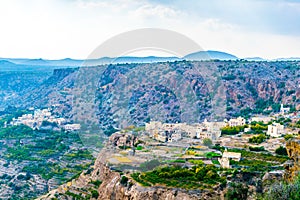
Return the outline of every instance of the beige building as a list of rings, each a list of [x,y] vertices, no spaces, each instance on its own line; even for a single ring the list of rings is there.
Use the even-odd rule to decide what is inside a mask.
[[[221,166],[221,167],[226,168],[230,168],[230,160],[233,160],[239,162],[241,158],[241,153],[232,152],[228,152],[226,148],[222,155],[222,158],[219,158],[218,160]]]
[[[209,122],[206,120],[202,123],[198,123],[189,125],[185,123],[163,123],[154,121],[149,123],[146,123],[145,130],[150,133],[150,136],[157,140],[162,141],[169,141],[167,142],[176,141],[182,139],[182,137],[195,138],[201,139],[208,138],[212,140],[214,140],[218,139],[221,135],[221,128],[225,126],[225,122]]]
[[[65,130],[71,131],[80,130],[81,126],[80,124],[67,124],[64,126]]]
[[[258,122],[263,122],[265,124],[269,123],[270,121],[274,120],[274,118],[265,116],[255,116],[257,117],[252,117],[251,120],[251,122],[255,122],[253,121]]]
[[[237,117],[239,118],[231,119],[229,120],[228,123],[229,126],[244,126],[246,123],[246,119],[245,119],[242,117]]]

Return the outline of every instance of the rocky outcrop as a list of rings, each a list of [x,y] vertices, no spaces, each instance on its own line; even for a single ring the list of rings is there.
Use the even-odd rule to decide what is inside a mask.
[[[296,177],[299,175],[300,169],[300,138],[298,137],[299,138],[294,138],[288,141],[286,145],[287,153],[291,160],[286,163],[285,166],[286,171],[285,175],[285,179],[289,181],[291,181]]]
[[[56,189],[43,196],[38,198],[40,200],[45,200],[60,199],[65,200],[74,199],[78,194],[81,198],[90,199],[95,199],[96,196],[98,200],[142,200],[140,199],[147,200],[188,200],[209,199],[213,200],[218,199],[224,199],[224,191],[218,186],[212,189],[196,190],[186,190],[178,188],[170,188],[162,186],[148,187],[144,187],[130,178],[129,174],[122,175],[121,173],[113,170],[110,166],[106,164],[106,161],[112,154],[113,149],[111,147],[112,143],[109,143],[99,154],[92,168],[81,173],[78,178],[60,186]],[[113,134],[110,142],[116,141],[120,134]],[[125,183],[121,183],[122,176],[127,176],[129,180]],[[96,186],[92,183],[96,181],[101,181],[101,184]],[[91,191],[97,191],[97,195],[92,196]]]
[[[114,146],[123,147],[121,146],[126,146],[133,147],[136,143],[137,145],[138,140],[136,136],[135,135],[131,135],[123,133],[116,133],[112,135],[109,139],[110,143]]]
[[[101,200],[108,200],[112,199],[119,200],[141,200],[139,199],[148,200],[154,200],[152,199],[161,200],[183,200],[210,199],[221,199],[221,192],[215,191],[196,190],[192,191],[183,190],[176,188],[154,187],[143,187],[135,183],[131,180],[125,185],[121,184],[120,181],[121,177],[119,173],[113,172],[105,165],[101,165],[99,169],[100,171],[102,183],[98,189],[99,196],[98,199]]]

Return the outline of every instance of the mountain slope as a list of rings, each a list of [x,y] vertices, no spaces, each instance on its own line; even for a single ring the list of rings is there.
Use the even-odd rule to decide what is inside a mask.
[[[192,53],[185,56],[184,55],[184,59],[191,60],[212,60],[216,59],[221,60],[234,60],[238,59],[237,57],[231,54],[225,53],[226,52],[212,51],[201,51],[193,53]]]
[[[95,123],[101,127],[124,127],[132,124],[141,125],[150,120],[158,120],[168,122],[199,122],[206,118],[215,120],[214,115],[218,115],[222,118],[232,116],[277,112],[281,102],[292,107],[299,105],[300,93],[298,86],[300,73],[299,62],[268,62],[262,61],[258,62],[241,60],[243,61],[193,61],[180,61],[160,63],[125,64],[107,65],[75,69],[57,69],[52,76],[35,87],[27,89],[24,96],[15,98],[9,102],[13,105],[24,106],[34,105],[38,107],[50,106],[54,104],[62,104],[65,110],[65,114],[77,121],[88,123]]]

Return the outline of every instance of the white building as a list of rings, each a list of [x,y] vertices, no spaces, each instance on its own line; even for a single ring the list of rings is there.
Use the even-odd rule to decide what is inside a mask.
[[[245,119],[242,117],[237,117],[239,118],[231,119],[229,120],[228,125],[231,126],[244,126],[246,123],[246,119]]]
[[[281,115],[288,114],[286,113],[290,112],[290,108],[289,107],[285,108],[284,108],[283,104],[281,104],[280,113]]]
[[[202,139],[207,138],[214,140],[218,139],[221,135],[221,128],[225,126],[225,122],[209,122],[206,120],[202,123],[198,123],[189,125],[185,123],[168,123],[154,122],[146,123],[145,130],[149,132],[151,137],[152,137],[157,140],[162,141],[177,141],[185,137]]]
[[[212,140],[217,140],[220,136],[221,138],[221,128],[225,127],[226,125],[226,123],[224,122],[208,122],[206,119],[202,124],[205,126],[209,134],[206,138],[208,138]]]
[[[249,126],[248,128],[244,128],[244,133],[247,133],[251,131],[251,128]]]
[[[270,125],[268,125],[268,128],[267,135],[270,135],[272,137],[280,137],[283,133],[284,135],[284,126],[279,123],[274,123]]]
[[[226,148],[222,155],[222,158],[219,158],[218,160],[221,166],[221,167],[226,168],[230,168],[230,160],[233,160],[239,162],[241,158],[241,153],[232,152],[228,152]]]
[[[71,131],[80,130],[81,126],[80,124],[67,124],[64,126],[65,130]]]
[[[182,135],[180,130],[176,129],[174,130],[170,133],[169,133],[167,138],[168,140],[168,142],[174,142],[178,141],[182,139]]]

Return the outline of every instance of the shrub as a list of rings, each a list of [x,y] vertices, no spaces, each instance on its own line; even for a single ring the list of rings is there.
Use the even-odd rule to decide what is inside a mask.
[[[260,144],[261,143],[265,141],[266,137],[264,134],[260,134],[259,136],[255,136],[251,138],[249,138],[249,142],[252,143]]]
[[[144,148],[142,146],[138,146],[137,145],[136,150],[142,150]]]
[[[285,148],[281,146],[275,150],[275,153],[279,155],[288,155],[287,152],[286,148]]]
[[[127,185],[128,179],[126,176],[122,176],[121,180],[120,181],[121,184],[123,185]]]
[[[140,170],[142,171],[146,171],[151,170],[159,166],[160,165],[162,164],[157,160],[149,160],[151,161],[147,161],[145,162],[140,164]]]
[[[97,187],[99,187],[101,185],[102,181],[98,180],[94,180],[96,181],[91,181],[91,183],[95,185]]]
[[[230,200],[246,200],[248,196],[248,186],[244,186],[243,184],[237,183],[239,184],[232,183],[229,188],[226,194],[225,195],[225,199]]]
[[[263,146],[257,147],[251,147],[250,145],[249,150],[252,151],[265,151],[265,150]]]
[[[296,180],[291,183],[281,182],[273,184],[270,188],[263,196],[261,199],[264,200],[281,200],[300,199],[300,178],[298,175],[298,178]]]
[[[221,130],[221,133],[227,135],[234,135],[239,133],[240,132],[244,131],[244,126],[235,126],[231,127],[229,126],[225,126],[227,127],[223,127]]]
[[[294,137],[292,134],[286,134],[284,137],[284,138],[286,141]]]
[[[94,190],[92,190],[91,193],[92,194],[92,198],[96,198],[96,200],[99,196],[98,191]]]
[[[212,140],[208,138],[204,138],[202,142],[203,144],[204,145],[209,147],[212,146]]]

